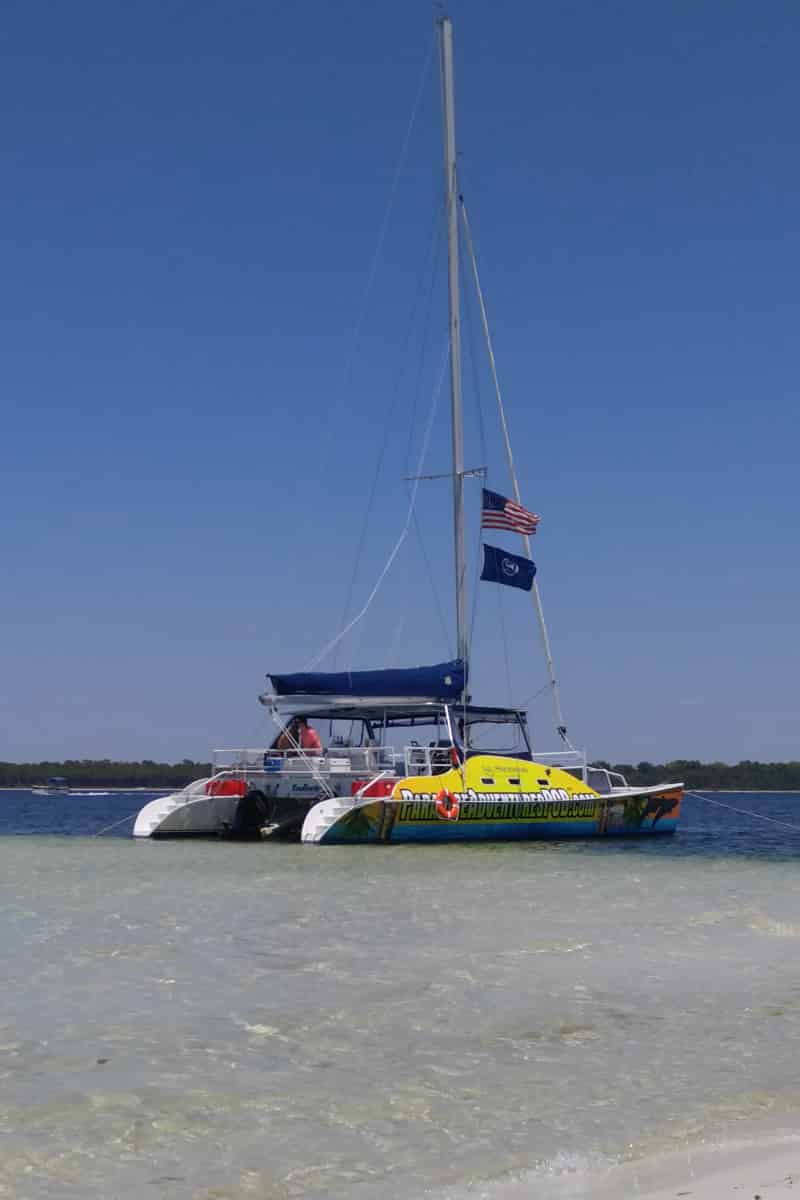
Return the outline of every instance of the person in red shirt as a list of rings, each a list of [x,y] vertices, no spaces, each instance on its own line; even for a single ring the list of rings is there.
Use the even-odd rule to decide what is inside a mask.
[[[296,736],[300,746],[301,751],[305,754],[311,756],[318,756],[322,755],[323,751],[321,740],[315,729],[309,725],[305,717],[297,717],[297,731]]]
[[[271,750],[290,753],[295,750],[297,741],[297,730],[295,720],[292,720],[288,725],[282,728],[270,747]]]

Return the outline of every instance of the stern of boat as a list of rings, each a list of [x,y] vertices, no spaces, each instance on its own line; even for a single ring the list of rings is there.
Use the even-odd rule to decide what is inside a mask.
[[[133,829],[133,837],[148,838],[186,836],[213,836],[223,831],[234,822],[239,795],[209,795],[205,788],[209,780],[199,780],[185,789],[151,800],[138,812]]]
[[[647,788],[618,789],[604,797],[598,832],[602,835],[613,837],[652,834],[672,834],[677,830],[684,790],[683,783],[658,785]]]

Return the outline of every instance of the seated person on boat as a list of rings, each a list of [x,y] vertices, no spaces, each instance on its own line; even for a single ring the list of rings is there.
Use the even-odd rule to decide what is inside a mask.
[[[320,756],[324,752],[319,735],[303,716],[297,716],[292,719],[287,726],[282,729],[271,746],[272,750],[281,751],[287,754],[302,753],[308,756]]]

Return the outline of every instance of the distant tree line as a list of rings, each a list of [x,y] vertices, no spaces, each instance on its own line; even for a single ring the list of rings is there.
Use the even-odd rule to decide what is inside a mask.
[[[703,763],[697,760],[674,760],[661,765],[644,761],[634,765],[625,763],[611,765],[605,761],[596,764],[624,774],[629,784],[647,786],[667,781],[683,781],[688,789],[714,789],[727,790],[800,791],[800,762],[762,762],[744,760],[735,765],[721,762]]]
[[[149,760],[138,762],[122,762],[105,759],[101,760],[69,760],[62,762],[14,763],[0,762],[0,787],[27,787],[45,784],[51,777],[63,777],[70,786],[135,788],[140,787],[159,789],[181,787],[195,779],[210,775],[211,765],[186,759],[176,764],[160,763]]]
[[[176,788],[212,773],[210,764],[185,759],[175,765],[147,760],[136,762],[122,762],[106,760],[68,760],[64,762],[0,763],[0,787],[26,787],[42,785],[51,777],[63,777],[70,786]],[[697,760],[675,760],[664,764],[642,762],[637,764],[598,762],[594,764],[622,773],[630,784],[644,786],[669,781],[683,781],[689,789],[760,790],[783,790],[800,791],[800,762],[766,763],[746,760],[734,765],[718,762],[704,764]]]

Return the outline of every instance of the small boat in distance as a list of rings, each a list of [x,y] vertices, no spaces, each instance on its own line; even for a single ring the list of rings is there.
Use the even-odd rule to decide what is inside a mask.
[[[68,794],[72,791],[66,777],[56,776],[47,778],[45,785],[35,785],[30,789],[34,794],[47,795],[57,795]]]

